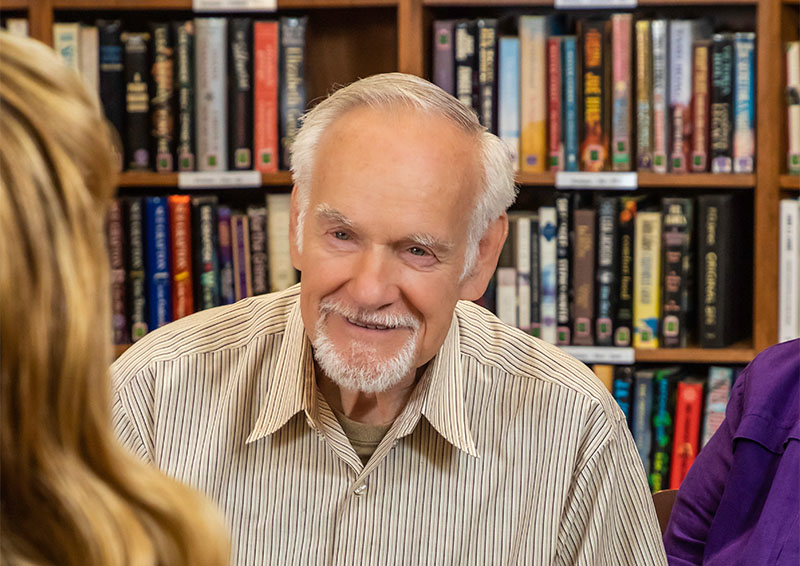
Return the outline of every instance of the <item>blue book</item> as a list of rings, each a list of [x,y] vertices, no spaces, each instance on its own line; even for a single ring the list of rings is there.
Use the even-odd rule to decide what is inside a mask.
[[[145,256],[150,328],[154,329],[162,326],[172,321],[171,287],[170,276],[170,258],[168,201],[167,197],[147,197],[145,201],[145,241],[146,245]]]
[[[621,366],[616,368],[612,390],[612,394],[617,402],[626,418],[629,427],[631,426],[632,410],[632,402],[633,398],[632,394],[633,384],[632,366]]]
[[[650,474],[652,435],[652,427],[651,422],[653,403],[653,370],[637,370],[634,375],[632,398],[632,413],[631,428],[634,441],[643,463],[646,474]]]
[[[554,345],[557,341],[556,310],[556,272],[557,248],[556,244],[557,226],[556,208],[552,206],[541,206],[539,210],[539,246],[540,280],[540,305],[541,339]]]
[[[562,98],[562,120],[565,160],[565,171],[578,171],[578,118],[577,77],[576,73],[577,63],[576,36],[563,36],[561,40],[562,52],[562,87],[563,91]]]
[[[229,207],[221,205],[218,209],[218,243],[219,247],[218,252],[218,257],[220,277],[220,296],[221,304],[231,304],[235,302],[235,295],[233,267],[233,255],[231,221],[231,211]]]
[[[754,169],[755,145],[755,82],[754,68],[755,64],[755,33],[735,33],[734,38],[734,123],[733,146],[733,167],[734,173],[752,173]]]
[[[512,153],[515,172],[519,170],[520,111],[520,62],[519,37],[504,37],[499,38],[499,121],[498,128],[499,136],[508,146]]]

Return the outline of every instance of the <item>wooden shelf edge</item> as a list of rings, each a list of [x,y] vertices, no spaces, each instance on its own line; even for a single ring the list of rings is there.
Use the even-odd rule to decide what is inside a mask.
[[[117,184],[118,187],[159,187],[178,188],[178,173],[136,172],[124,172],[120,174]],[[262,173],[262,186],[281,186],[290,187],[292,184],[292,176],[290,171],[281,171],[277,173]]]
[[[146,10],[165,10],[192,11],[192,0],[106,0],[102,2],[95,0],[53,0],[53,8],[57,10],[129,10],[133,11]],[[399,0],[278,0],[278,9],[306,9],[329,8],[374,7],[397,7]],[[265,17],[271,12],[264,12]],[[14,0],[19,3],[24,0]],[[26,8],[29,2],[25,1]]]
[[[30,6],[30,0],[3,0],[0,4],[0,11],[23,10],[28,10]]]
[[[781,189],[794,190],[800,190],[800,175],[781,175],[779,181]]]
[[[500,7],[507,6],[529,6],[554,7],[554,0],[539,0],[423,0],[423,6],[449,6],[453,7],[466,6]],[[639,6],[654,6],[659,7],[667,5],[684,6],[692,5],[722,7],[729,5],[757,5],[759,0],[676,0],[669,2],[662,0],[638,0]],[[595,10],[602,10],[601,7]]]
[[[668,348],[650,349],[636,348],[635,353],[636,363],[644,362],[675,363],[726,363],[745,364],[750,362],[758,352],[750,346],[735,346],[728,348],[713,349],[692,347],[684,348]]]
[[[710,173],[694,174],[659,174],[641,171],[638,175],[638,184],[640,188],[719,188],[723,189],[736,188],[753,188],[757,182],[754,174],[714,174]],[[516,182],[522,186],[555,186],[555,172],[546,172],[541,174],[523,173],[517,173]]]

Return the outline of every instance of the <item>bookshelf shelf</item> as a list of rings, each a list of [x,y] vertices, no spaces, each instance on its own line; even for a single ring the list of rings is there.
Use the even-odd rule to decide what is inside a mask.
[[[555,3],[551,0],[520,0],[422,0],[423,6],[442,6],[459,7],[478,6],[494,8],[513,6],[540,7],[548,7],[553,8]],[[677,0],[669,2],[662,0],[638,0],[638,6],[662,6],[666,5],[675,6],[740,6],[757,5],[759,0]],[[597,8],[601,10],[604,8]]]
[[[13,10],[27,10],[30,4],[29,0],[3,0],[2,4],[0,4],[0,8],[4,11]]]
[[[635,349],[635,355],[636,362],[682,363],[749,363],[757,355],[757,350],[753,349],[749,343],[738,343],[731,347],[718,349],[709,349],[694,347],[683,348]]]
[[[800,175],[780,175],[780,186],[782,189],[795,190],[800,190]]]
[[[125,172],[120,175],[118,187],[167,187],[178,188],[178,173],[137,172]],[[277,173],[266,173],[262,174],[262,186],[283,187],[290,187],[292,183],[291,171],[281,171]]]
[[[103,2],[101,8],[96,0],[53,0],[53,9],[86,10],[124,10],[129,11],[140,10],[182,10],[189,11],[193,8],[191,0],[112,0]],[[278,9],[302,9],[335,8],[368,7],[397,6],[398,0],[278,0]],[[27,2],[20,0],[16,1],[24,3],[27,7]]]
[[[698,174],[661,174],[642,172],[638,174],[638,185],[642,188],[718,188],[722,189],[739,188],[745,189],[754,187],[756,183],[756,176],[752,174],[714,174],[710,173]],[[517,174],[517,182],[523,186],[555,186],[555,174],[551,172],[538,174],[523,173]]]

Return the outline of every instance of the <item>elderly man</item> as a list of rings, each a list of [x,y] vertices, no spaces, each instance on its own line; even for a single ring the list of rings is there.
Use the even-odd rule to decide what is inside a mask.
[[[473,113],[432,84],[410,75],[388,74],[364,79],[336,92],[307,114],[292,149],[292,262],[303,273],[300,286],[197,314],[149,334],[114,364],[116,427],[123,442],[147,461],[208,494],[222,507],[232,530],[235,564],[432,564],[455,565],[566,564],[665,564],[664,552],[641,463],[622,414],[609,394],[585,366],[553,347],[508,326],[470,301],[483,295],[508,232],[506,210],[515,197],[511,163],[502,141],[482,129]]]

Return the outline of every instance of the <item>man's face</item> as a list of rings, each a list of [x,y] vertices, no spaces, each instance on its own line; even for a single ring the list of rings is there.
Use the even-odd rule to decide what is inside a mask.
[[[476,201],[479,157],[476,142],[442,118],[407,109],[387,110],[357,108],[343,115],[326,130],[318,146],[311,183],[310,201],[304,223],[302,252],[292,245],[294,265],[302,271],[301,309],[305,328],[315,348],[315,355],[324,372],[342,388],[365,391],[383,391],[409,378],[435,355],[446,337],[457,299],[464,298],[465,281],[459,281],[465,258],[467,232]],[[293,223],[297,214],[297,198],[293,198]]]

